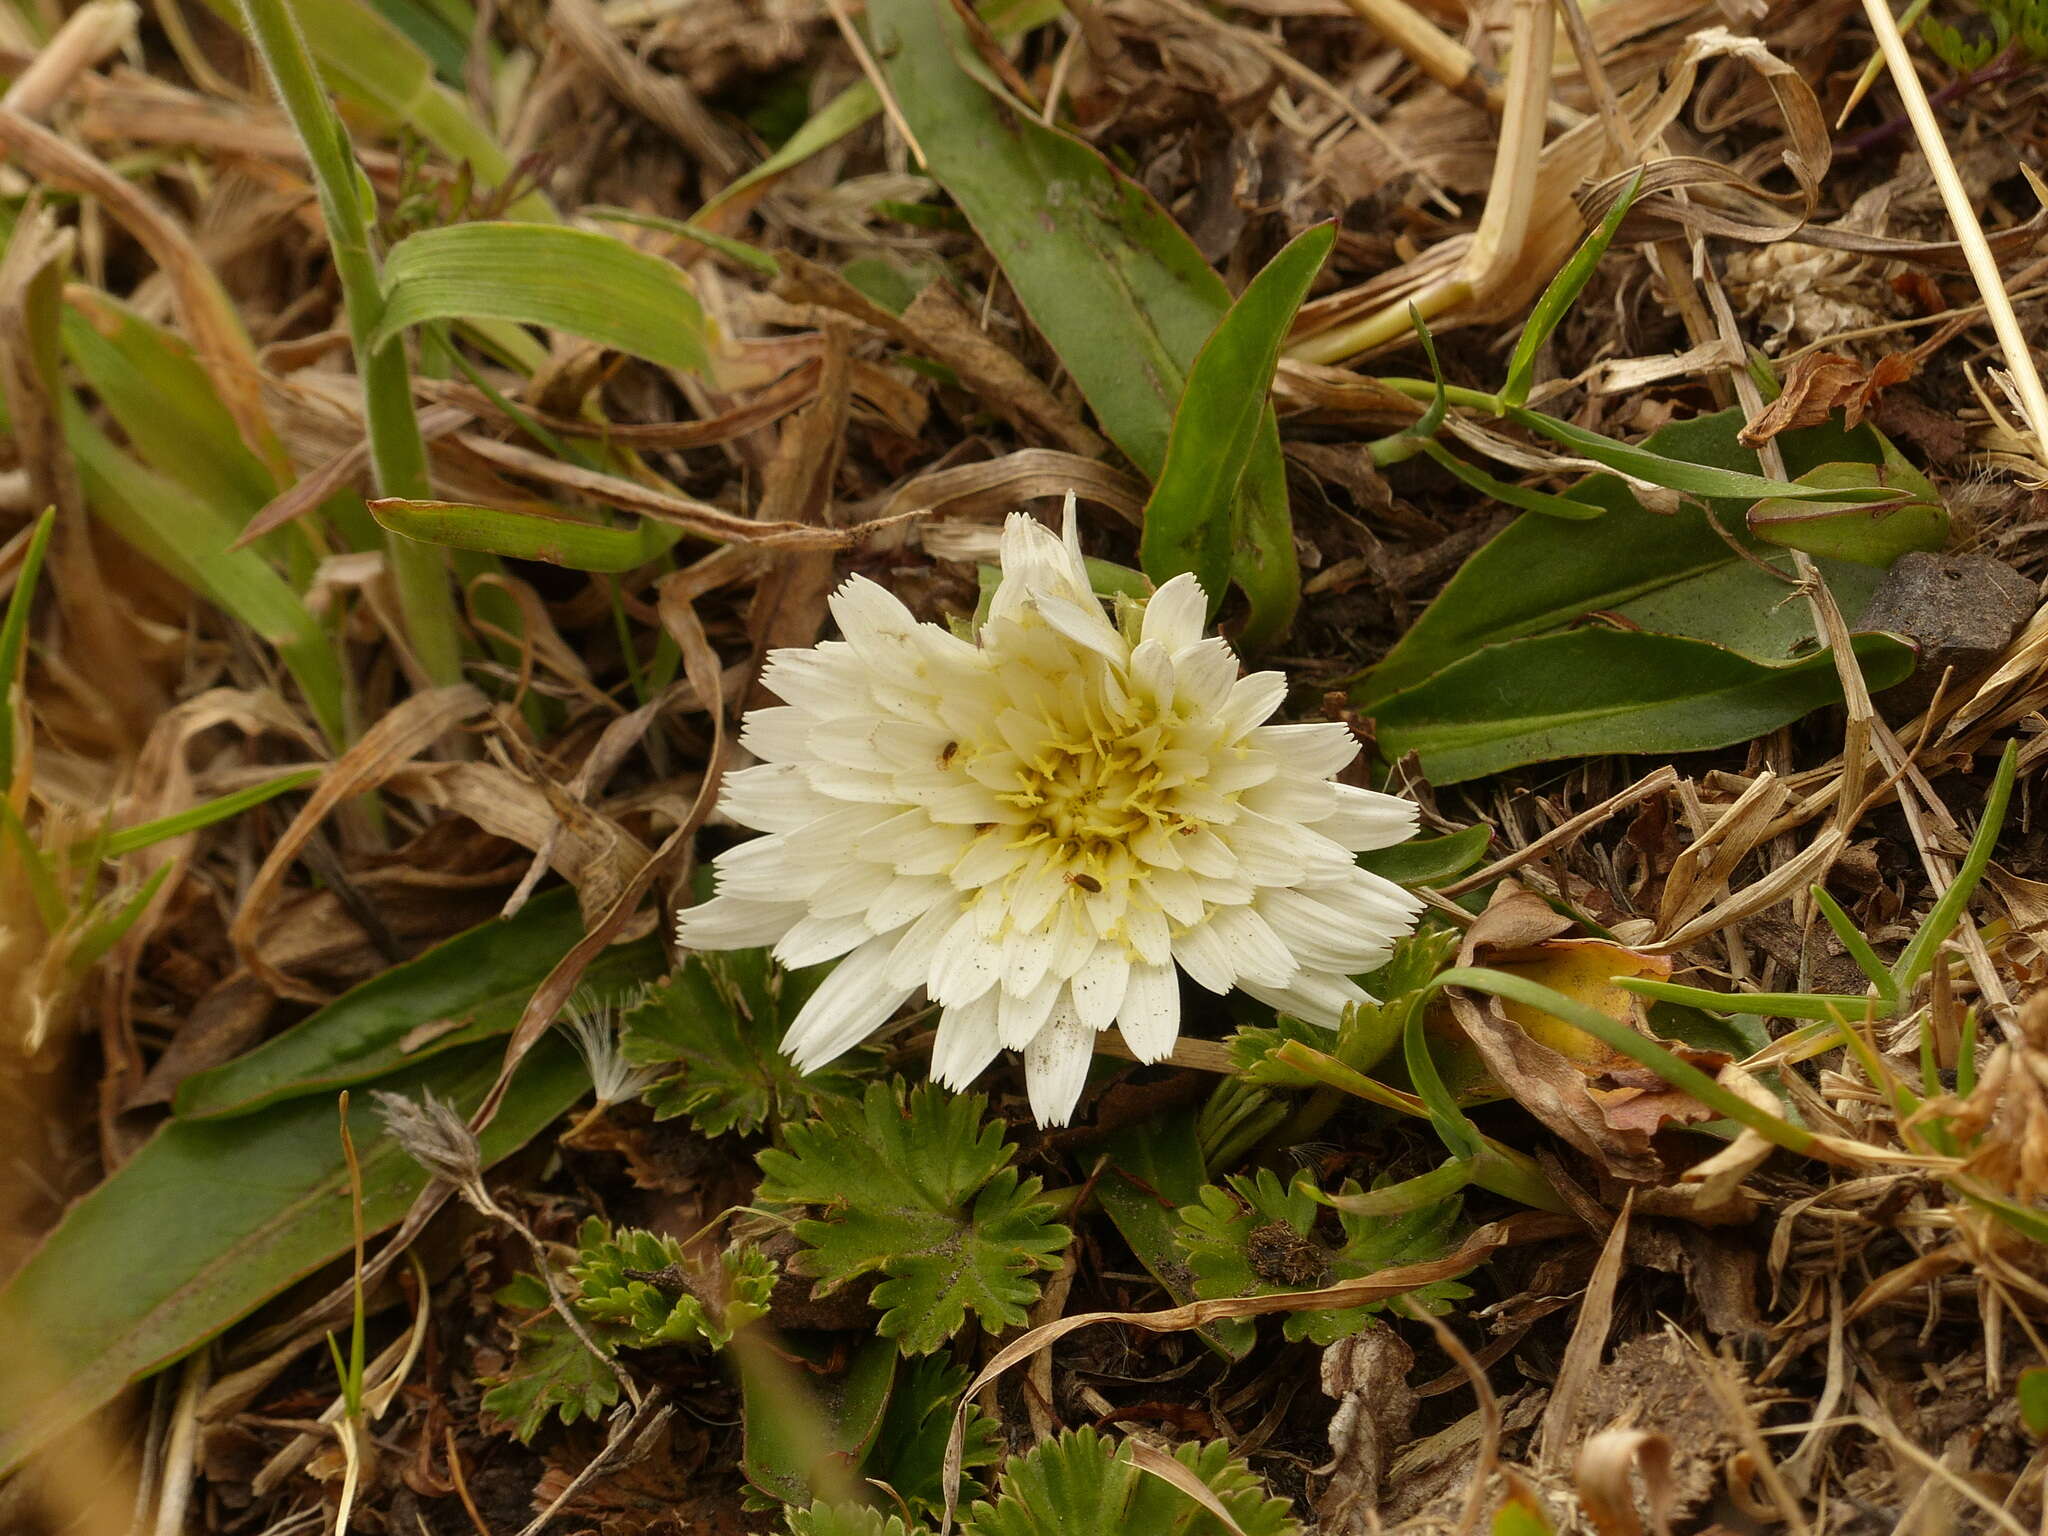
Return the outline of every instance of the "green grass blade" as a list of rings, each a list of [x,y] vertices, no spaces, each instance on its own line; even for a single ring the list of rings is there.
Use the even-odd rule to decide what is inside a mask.
[[[1195,359],[1173,419],[1164,465],[1144,510],[1141,558],[1146,574],[1158,583],[1183,572],[1193,572],[1210,598],[1212,615],[1224,594],[1233,558],[1233,517],[1262,423],[1272,415],[1268,396],[1280,351],[1296,312],[1334,242],[1334,226],[1324,224],[1298,235],[1258,274],[1224,316]],[[1294,569],[1291,536],[1285,564]]]
[[[1612,983],[1619,988],[1654,1000],[1678,1003],[1721,1014],[1750,1013],[1768,1017],[1804,1019],[1839,1024],[1846,1019],[1863,1017],[1870,1009],[1870,998],[1843,994],[1794,993],[1723,993],[1645,978],[1617,976]]]
[[[15,846],[30,893],[46,935],[53,935],[63,927],[68,917],[69,908],[48,861],[9,799],[0,798],[0,829]]]
[[[1713,499],[1742,500],[1821,501],[1866,504],[1898,502],[1899,491],[1884,486],[1836,487],[1805,485],[1668,457],[1638,446],[1632,446],[1525,407],[1511,406],[1504,413],[1517,424],[1538,433],[1611,470],[1673,491]]]
[[[1969,901],[1987,868],[2008,808],[2017,770],[2018,742],[2014,740],[2007,743],[1969,849],[1953,880],[1891,970],[1898,996],[1903,997],[1931,967],[1940,948],[1961,921]]]
[[[17,689],[19,685],[28,624],[37,583],[54,526],[56,509],[50,508],[40,516],[31,535],[4,616],[0,621],[0,795],[12,789],[16,765]]]
[[[633,527],[609,527],[553,516],[448,502],[381,499],[370,503],[371,511],[382,527],[403,537],[424,543],[603,573],[623,573],[648,564],[681,538],[681,529],[645,520]]]
[[[1605,515],[1607,509],[1598,505],[1505,482],[1453,455],[1439,441],[1423,440],[1419,450],[1464,484],[1491,499],[1524,511],[1577,521],[1591,520]]]
[[[1898,999],[1897,985],[1886,967],[1854,923],[1823,886],[1816,883],[1810,887],[1812,897],[1822,914],[1859,968],[1877,991],[1887,1011],[1895,1011]]]
[[[1452,1158],[1464,1163],[1478,1156],[1484,1147],[1480,1135],[1445,1084],[1431,1054],[1423,1025],[1425,1012],[1420,996],[1404,1000],[1403,1054],[1411,1086],[1428,1111],[1429,1118]]]
[[[300,769],[218,797],[176,813],[111,832],[91,851],[97,858],[117,858],[218,823],[290,791],[306,786],[320,777],[321,769]]]
[[[105,954],[135,923],[175,868],[174,864],[166,863],[153,872],[132,895],[110,914],[86,926],[68,956],[68,963],[75,974],[81,974],[99,961]]]
[[[1558,272],[1532,310],[1515,347],[1500,397],[1505,404],[1520,407],[1527,401],[1537,356],[1584,288],[1605,253],[1640,188],[1643,172],[1639,169],[1596,229],[1585,239],[1569,261]]]
[[[126,455],[92,423],[74,399],[66,404],[65,431],[93,512],[127,542],[276,647],[328,739],[338,746],[346,741],[345,686],[338,657],[325,631],[282,577],[253,550],[231,548],[242,526],[212,505]]]
[[[477,222],[424,231],[407,237],[391,250],[383,266],[384,310],[369,344],[380,348],[405,329],[431,320],[496,319],[556,328],[682,371],[699,372],[707,366],[704,315],[682,272],[672,264],[609,235],[545,224]]]

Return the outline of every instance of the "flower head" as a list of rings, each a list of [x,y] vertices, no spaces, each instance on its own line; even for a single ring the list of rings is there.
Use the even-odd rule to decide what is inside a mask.
[[[1282,673],[1240,674],[1226,642],[1204,636],[1206,597],[1191,575],[1176,576],[1113,623],[1091,590],[1069,497],[1063,539],[1024,513],[1010,516],[1001,539],[1002,576],[976,643],[917,619],[881,585],[853,576],[830,600],[843,639],[773,653],[762,682],[786,703],[748,714],[741,742],[763,761],[726,779],[721,804],[731,820],[766,833],[718,857],[716,896],[680,914],[680,943],[697,950],[769,945],[787,966],[841,960],[791,1024],[782,1045],[806,1071],[859,1044],[921,988],[940,1009],[931,1075],[946,1086],[965,1086],[1004,1048],[1023,1051],[1032,1110],[1041,1124],[1066,1124],[1084,1084],[1096,1034],[1114,1025],[1141,1062],[1170,1052],[1180,1028],[1179,970],[1216,994],[1236,987],[1292,1015],[1334,1027],[1348,1004],[1370,999],[1349,977],[1380,965],[1421,907],[1403,888],[1357,867],[1354,852],[1397,844],[1414,832],[1417,807],[1400,798],[1332,782],[1359,749],[1343,723],[1266,724],[1286,694]]]

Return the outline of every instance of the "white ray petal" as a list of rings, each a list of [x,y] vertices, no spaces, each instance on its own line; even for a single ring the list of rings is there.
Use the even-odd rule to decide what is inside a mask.
[[[809,1072],[849,1050],[880,1028],[915,989],[889,986],[886,977],[894,937],[876,937],[853,951],[830,972],[804,1005],[785,1033],[781,1046],[801,1071]]]
[[[803,903],[755,901],[720,893],[707,901],[681,910],[677,916],[677,936],[680,947],[693,950],[719,950],[760,947],[773,944],[806,913]]]
[[[1096,1033],[1071,1016],[1059,1016],[1043,1027],[1025,1050],[1025,1061],[1028,1098],[1036,1121],[1043,1126],[1068,1125],[1086,1082]]]
[[[942,1010],[933,1045],[931,1078],[943,1086],[957,1090],[966,1088],[984,1071],[1002,1048],[996,1032],[997,993],[992,989],[974,1002]]]
[[[1096,945],[1086,960],[1071,977],[1070,989],[1077,1015],[1082,1023],[1096,1031],[1104,1030],[1118,1018],[1130,982],[1132,967],[1121,946],[1104,943]]]
[[[1155,642],[1170,654],[1201,640],[1207,612],[1208,598],[1193,573],[1185,571],[1162,584],[1147,602],[1140,630],[1141,642]]]
[[[1177,1040],[1181,1006],[1177,971],[1171,964],[1133,966],[1117,1018],[1118,1029],[1127,1046],[1140,1062],[1149,1063],[1163,1059],[1172,1049]]]

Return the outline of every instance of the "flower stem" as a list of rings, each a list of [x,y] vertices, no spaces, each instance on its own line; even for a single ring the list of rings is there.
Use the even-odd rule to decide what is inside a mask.
[[[374,477],[380,494],[421,500],[431,497],[425,446],[413,408],[408,367],[402,339],[394,338],[375,350],[369,344],[382,315],[384,300],[370,237],[368,210],[372,195],[353,154],[344,127],[325,90],[287,0],[241,0],[249,30],[308,157],[342,293],[358,373],[361,379]],[[411,646],[424,673],[436,685],[461,681],[461,642],[440,556],[431,549],[392,533],[387,548]]]

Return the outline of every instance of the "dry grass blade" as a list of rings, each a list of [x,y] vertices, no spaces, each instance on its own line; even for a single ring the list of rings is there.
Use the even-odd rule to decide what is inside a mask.
[[[1581,1400],[1601,1361],[1613,1323],[1615,1293],[1626,1259],[1627,1241],[1633,1207],[1632,1200],[1625,1202],[1607,1236],[1581,1301],[1578,1319],[1563,1357],[1539,1433],[1541,1463],[1554,1470],[1561,1469],[1567,1456],[1580,1444],[1577,1428]]]

